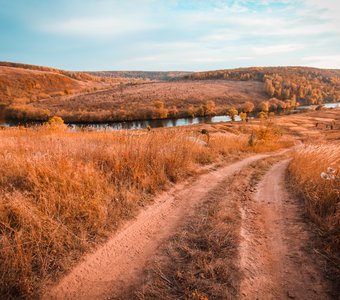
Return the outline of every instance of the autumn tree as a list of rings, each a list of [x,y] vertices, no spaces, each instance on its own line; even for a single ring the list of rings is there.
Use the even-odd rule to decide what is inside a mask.
[[[243,123],[247,118],[247,113],[245,112],[241,112],[239,115]]]
[[[249,101],[245,102],[242,106],[242,111],[247,113],[251,113],[254,109],[254,104],[252,102]]]
[[[165,107],[165,105],[163,101],[155,101],[154,104],[155,109],[154,114],[154,118],[167,118],[168,116],[168,111]]]
[[[268,79],[265,80],[264,88],[265,92],[270,96],[272,96],[270,97],[274,96],[275,91],[275,87],[273,85],[272,80]]]
[[[193,105],[189,105],[187,109],[187,112],[190,117],[194,118],[195,116],[195,109]]]
[[[266,114],[269,110],[269,102],[267,101],[262,101],[258,106],[258,108],[259,110],[265,112]]]
[[[235,117],[238,113],[238,110],[233,106],[228,109],[228,114],[231,118],[232,121],[235,121]]]
[[[178,113],[178,110],[176,106],[175,105],[173,106],[169,109],[169,115],[172,117],[176,117]]]
[[[211,101],[208,101],[204,104],[202,108],[203,108],[203,116],[207,116],[214,115],[215,113],[215,111],[216,107],[215,102],[210,100]]]

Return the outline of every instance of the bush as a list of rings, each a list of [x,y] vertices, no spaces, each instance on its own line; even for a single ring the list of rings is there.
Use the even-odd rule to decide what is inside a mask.
[[[64,124],[64,120],[60,117],[56,116],[54,116],[47,121],[49,122],[46,122],[47,127],[50,129],[58,130],[62,130],[66,129],[67,126]]]

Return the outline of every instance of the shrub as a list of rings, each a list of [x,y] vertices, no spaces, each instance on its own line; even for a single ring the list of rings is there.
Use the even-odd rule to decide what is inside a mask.
[[[64,124],[64,120],[60,117],[56,116],[52,116],[54,117],[50,118],[46,124],[49,129],[58,130],[62,130],[66,129],[67,126]]]

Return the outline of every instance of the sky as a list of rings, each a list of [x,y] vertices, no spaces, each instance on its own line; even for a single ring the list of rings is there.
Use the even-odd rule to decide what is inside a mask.
[[[201,71],[252,66],[286,66],[293,65],[340,69],[340,0],[257,0],[114,0],[0,0],[0,61],[12,61],[53,67],[62,69],[90,71],[101,70],[188,71]]]

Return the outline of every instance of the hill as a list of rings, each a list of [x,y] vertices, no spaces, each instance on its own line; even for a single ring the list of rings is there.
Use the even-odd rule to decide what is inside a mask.
[[[136,71],[103,71],[99,72],[88,72],[91,74],[102,77],[117,78],[135,78],[147,80],[166,80],[179,79],[183,77],[191,74],[191,72],[178,71],[162,72],[156,72]]]
[[[38,102],[32,103],[31,107],[42,110],[49,110],[51,114],[61,116],[66,122],[108,122],[113,121],[136,120],[155,119],[171,117],[173,118],[193,116],[202,116],[218,114],[226,114],[228,110],[231,106],[241,106],[246,102],[252,102],[258,104],[267,97],[263,90],[262,83],[258,82],[229,81],[223,80],[197,81],[188,81],[179,80],[170,82],[166,81],[138,84],[122,84],[116,87],[104,91],[100,91],[84,94],[46,99]]]
[[[39,66],[6,62],[0,62],[0,105],[19,104],[24,104],[33,102],[42,99],[57,96],[65,95],[94,90],[95,89],[105,88],[118,81],[118,79],[115,80],[107,78],[103,78],[82,72],[72,72],[45,67]]]
[[[303,104],[321,104],[327,102],[336,102],[340,100],[340,70],[321,69],[306,67],[253,67],[249,68],[242,68],[226,70],[220,70],[205,72],[197,72],[185,76],[186,79],[193,80],[208,80],[215,79],[251,81],[259,81],[264,83],[264,90],[269,97],[274,97],[280,100],[289,100],[293,99]]]
[[[257,67],[189,73],[185,72],[144,72],[140,71],[72,72],[44,67],[11,63],[0,63],[0,105],[5,106],[5,118],[9,120],[30,121],[44,121],[54,115],[60,116],[67,122],[83,123],[154,119],[217,115],[222,114],[236,114],[241,111],[248,114],[262,112],[266,115],[270,112],[279,114],[293,110],[300,104],[320,104],[340,101],[340,70],[330,70],[302,67]]]

